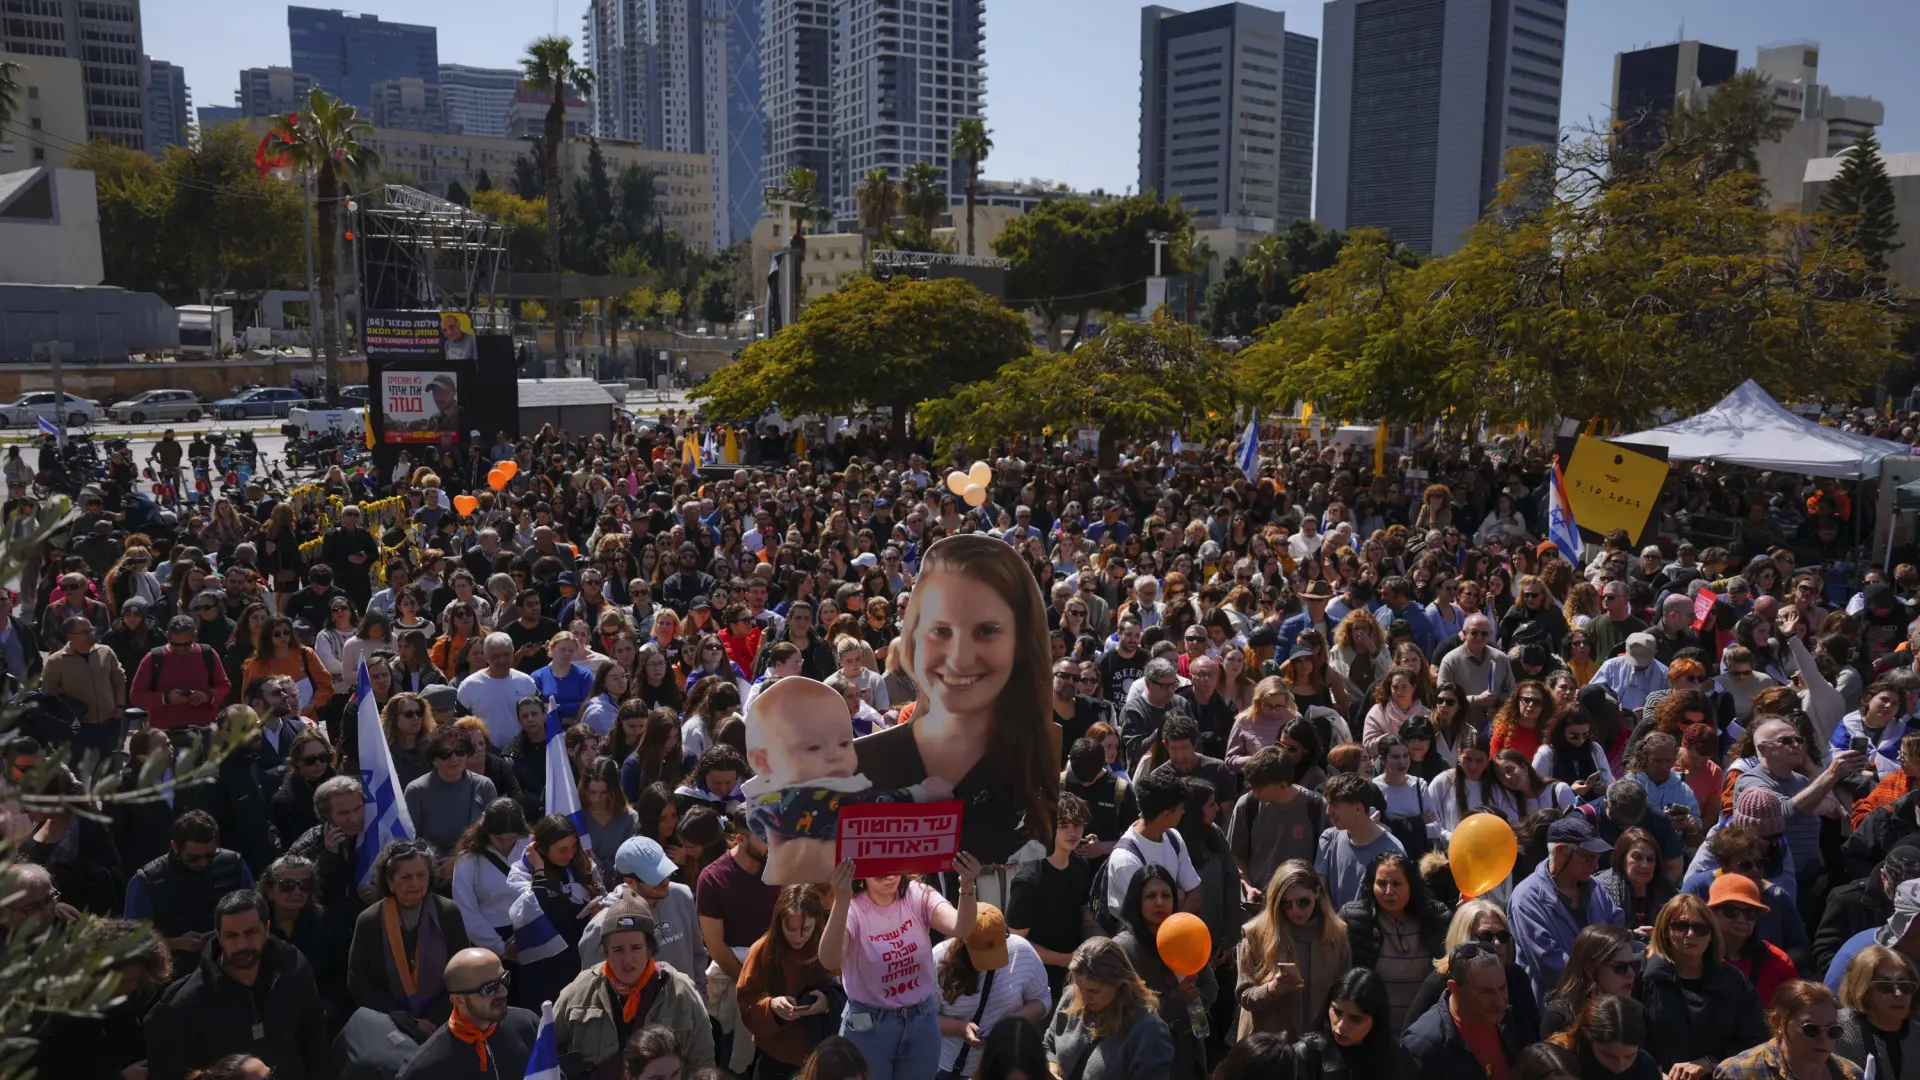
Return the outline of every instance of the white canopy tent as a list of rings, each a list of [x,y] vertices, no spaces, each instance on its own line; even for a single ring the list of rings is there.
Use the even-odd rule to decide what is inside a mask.
[[[1755,468],[1812,476],[1862,480],[1880,476],[1882,459],[1909,452],[1903,444],[1824,426],[1805,419],[1784,408],[1753,380],[1747,380],[1713,407],[1700,414],[1653,429],[1611,439],[1619,444],[1666,447],[1669,461],[1712,460]]]

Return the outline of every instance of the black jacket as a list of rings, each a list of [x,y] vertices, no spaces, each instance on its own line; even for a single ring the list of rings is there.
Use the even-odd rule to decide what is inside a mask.
[[[802,657],[801,675],[809,679],[822,680],[836,671],[838,666],[829,647],[816,631],[809,630],[806,645],[799,645]],[[764,675],[770,665],[772,648],[782,641],[790,640],[785,636],[776,638],[769,634],[764,635],[750,675],[756,679]]]
[[[14,854],[16,861],[30,862],[45,867],[63,900],[82,910],[102,915],[116,915],[122,910],[126,877],[108,825],[75,814],[68,825],[72,847],[59,843],[48,844],[29,838],[21,841]]]
[[[1373,968],[1380,957],[1382,936],[1373,904],[1363,899],[1356,899],[1343,906],[1339,913],[1347,927],[1353,967]],[[1446,930],[1450,916],[1446,908],[1436,901],[1429,900],[1427,910],[1420,919],[1420,938],[1430,956],[1436,959],[1444,955]]]
[[[123,1069],[143,1059],[146,1053],[140,1019],[161,988],[154,988],[115,1004],[94,1017],[53,1014],[38,1017],[33,1062],[38,1076],[70,1078],[74,1080],[121,1080]]]
[[[354,1006],[382,1012],[405,1012],[405,1003],[393,997],[388,986],[385,956],[385,930],[381,915],[382,907],[377,903],[367,907],[356,917],[347,959],[348,987]],[[471,944],[460,910],[450,898],[428,893],[424,903],[434,905],[449,958]],[[432,1020],[444,1025],[450,1012],[450,1000],[443,991],[433,1004]]]
[[[1504,965],[1508,976],[1509,1010],[1507,1021],[1522,1038],[1532,1042],[1532,1032],[1540,1031],[1543,1025],[1540,1006],[1536,1001],[1531,979],[1526,970],[1516,963]],[[1434,971],[1428,975],[1408,1008],[1404,1025],[1408,1027],[1436,1003],[1447,992],[1448,980],[1444,974]]]
[[[323,1001],[335,1016],[344,1016],[350,1011],[346,989],[346,969],[347,941],[336,930],[336,921],[324,908],[310,900],[295,921],[290,934],[283,934],[277,921],[269,926],[274,937],[292,944],[306,961],[312,971]]]
[[[1755,989],[1737,969],[1724,962],[1707,964],[1699,993],[1683,988],[1675,970],[1667,960],[1648,955],[1642,968],[1639,997],[1647,1012],[1647,1047],[1663,1071],[1680,1062],[1704,1058],[1718,1062],[1759,1044],[1771,1037]]]
[[[1450,995],[1443,994],[1436,1004],[1410,1024],[1401,1038],[1402,1047],[1414,1061],[1417,1080],[1485,1080],[1486,1072],[1462,1040],[1450,1011]],[[1506,1058],[1511,1062],[1531,1038],[1533,1032],[1520,1033],[1510,1019],[1499,1025],[1498,1030]]]
[[[263,747],[258,750],[243,748],[229,754],[219,762],[212,782],[197,793],[198,803],[214,817],[219,826],[222,845],[238,852],[245,860],[256,878],[262,875],[276,856],[271,834],[267,792],[262,792],[257,767],[263,760],[260,755],[273,755],[271,748]]]
[[[297,622],[305,622],[316,632],[332,625],[331,605],[334,598],[348,598],[348,594],[337,586],[330,585],[325,591],[317,594],[309,587],[303,587],[289,599],[286,614]]]
[[[442,1078],[485,1077],[495,1080],[523,1077],[538,1032],[539,1016],[525,1009],[510,1007],[486,1042],[489,1058],[487,1071],[480,1070],[476,1050],[473,1046],[454,1038],[444,1026],[433,1033],[400,1071],[396,1080],[438,1080]]]
[[[263,945],[260,971],[252,988],[236,983],[218,967],[218,947],[205,948],[200,962],[188,975],[168,988],[143,1022],[150,1080],[179,1080],[231,1053],[247,1053],[260,1058],[283,1080],[318,1080],[327,1048],[323,1008],[313,974],[293,945],[270,936]]]
[[[1920,831],[1920,823],[1916,823],[1916,811],[1920,809],[1920,790],[1913,790],[1894,802],[1874,809],[1842,846],[1845,879],[1850,881],[1868,877],[1896,844],[1906,837]]]
[[[1875,869],[1859,880],[1835,887],[1828,895],[1813,942],[1813,971],[1825,972],[1847,940],[1863,930],[1885,925],[1892,913],[1892,904],[1883,889],[1879,872]]]
[[[676,613],[684,618],[687,614],[693,600],[698,597],[710,595],[716,582],[712,576],[693,568],[693,570],[679,570],[669,576],[662,582],[658,595],[659,602],[674,609]]]
[[[296,769],[289,768],[282,782],[270,798],[268,812],[276,850],[285,851],[297,840],[320,823],[313,807],[312,793],[317,784],[311,784],[299,775]],[[321,783],[333,775],[330,769],[322,778]]]

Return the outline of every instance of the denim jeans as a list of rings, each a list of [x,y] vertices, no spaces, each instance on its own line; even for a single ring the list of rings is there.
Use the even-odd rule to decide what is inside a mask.
[[[938,1068],[941,1044],[935,998],[931,994],[924,1002],[899,1010],[885,1010],[850,1001],[846,1005],[839,1034],[853,1042],[867,1060],[869,1080],[922,1080],[934,1076]],[[872,1025],[867,1031],[855,1031],[849,1023],[856,1014],[872,1018]]]

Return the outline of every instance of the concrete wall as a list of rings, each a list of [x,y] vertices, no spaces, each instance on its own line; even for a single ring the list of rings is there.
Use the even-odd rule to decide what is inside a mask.
[[[290,385],[296,375],[306,379],[313,371],[313,363],[304,357],[295,360],[285,359],[215,362],[163,362],[64,366],[63,377],[67,392],[109,404],[149,389],[182,389],[192,391],[210,400],[228,396],[241,384]],[[10,364],[0,366],[0,400],[8,400],[22,392],[52,389],[51,371],[46,365]],[[341,359],[342,381],[353,383],[367,380],[364,358]]]
[[[49,285],[98,285],[105,279],[94,174],[87,171],[62,168],[44,170],[43,175],[51,176],[51,219],[0,216],[0,282]],[[11,204],[16,212],[24,212],[21,199]],[[0,193],[11,194],[13,189],[0,182]],[[22,175],[17,173],[8,178],[8,183]],[[23,185],[38,181],[22,180]]]

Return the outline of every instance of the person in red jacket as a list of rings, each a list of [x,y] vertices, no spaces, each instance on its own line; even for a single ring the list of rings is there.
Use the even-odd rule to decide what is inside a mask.
[[[145,655],[129,684],[129,696],[135,705],[147,710],[152,728],[174,730],[211,724],[230,690],[230,681],[220,657],[211,647],[196,643],[197,623],[192,615],[176,615],[167,625],[167,644]]]
[[[719,635],[730,659],[744,672],[752,672],[759,648],[762,632],[755,623],[745,604],[736,603],[728,605],[723,616],[725,624]]]

